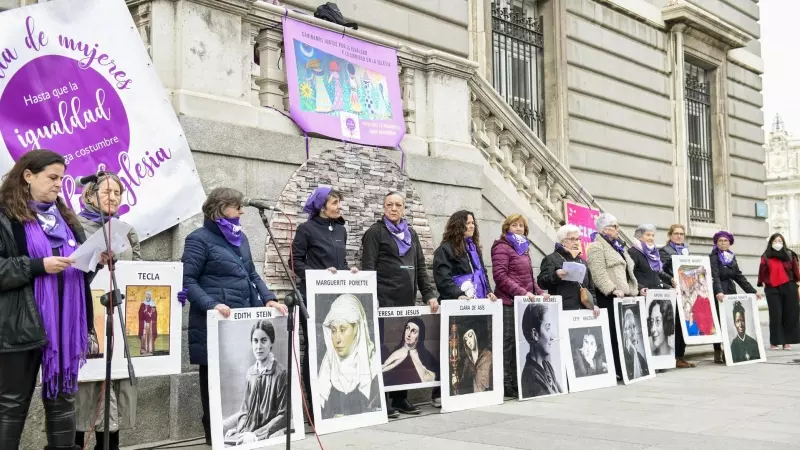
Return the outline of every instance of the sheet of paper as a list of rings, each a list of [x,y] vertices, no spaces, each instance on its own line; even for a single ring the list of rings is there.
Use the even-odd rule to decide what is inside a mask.
[[[82,244],[71,256],[76,261],[72,267],[88,273],[94,271],[100,261],[101,254],[107,250],[106,240],[102,229],[99,229]],[[109,235],[111,242],[111,251],[116,254],[126,251],[129,247],[127,236],[131,229],[131,226],[112,217],[110,224],[111,231]],[[105,225],[106,230],[108,233],[108,224]]]
[[[565,281],[572,281],[582,283],[584,280],[586,272],[586,266],[580,263],[570,262],[565,262],[562,267],[568,274],[562,279]]]

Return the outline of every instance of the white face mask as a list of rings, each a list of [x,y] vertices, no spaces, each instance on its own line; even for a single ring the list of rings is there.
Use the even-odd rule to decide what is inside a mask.
[[[783,248],[783,244],[779,242],[778,243],[774,243],[772,244],[772,248],[776,251],[781,251]]]

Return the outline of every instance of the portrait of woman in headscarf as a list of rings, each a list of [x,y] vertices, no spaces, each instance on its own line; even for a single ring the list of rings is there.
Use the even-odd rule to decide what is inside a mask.
[[[421,318],[415,317],[406,321],[401,340],[392,352],[388,352],[382,368],[383,372],[384,386],[390,386],[431,382],[439,380],[439,360],[425,348],[426,334],[426,327]]]
[[[706,280],[706,272],[704,267],[693,267],[681,267],[678,271],[681,282],[681,293],[684,302],[690,303],[693,320],[696,324],[701,336],[708,336],[716,334],[716,330],[711,305],[710,296]]]
[[[378,371],[373,369],[373,360],[378,357],[375,346],[369,335],[367,318],[360,300],[352,294],[342,294],[335,299],[322,325],[326,352],[320,366],[318,380],[319,389],[317,395],[323,420],[382,410],[378,376]]]
[[[152,355],[155,350],[155,342],[157,335],[157,310],[156,305],[153,299],[153,295],[151,290],[145,291],[145,298],[139,309],[139,331],[138,336],[140,340],[140,355],[145,356]]]
[[[461,350],[459,367],[455,379],[450,381],[457,385],[457,389],[451,389],[452,393],[457,391],[458,395],[476,393],[493,390],[493,361],[492,351],[482,332],[480,338],[477,330],[482,331],[482,327],[474,326],[469,328],[463,327],[464,331],[460,344]]]

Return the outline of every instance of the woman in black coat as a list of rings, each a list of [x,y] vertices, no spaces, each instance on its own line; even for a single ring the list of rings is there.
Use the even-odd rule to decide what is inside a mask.
[[[207,444],[210,445],[210,417],[208,399],[207,324],[207,312],[214,309],[227,319],[232,309],[267,306],[279,309],[285,315],[286,307],[276,301],[276,296],[268,288],[257,272],[252,257],[248,240],[241,227],[240,218],[243,214],[243,193],[230,188],[215,188],[208,196],[203,205],[204,225],[187,236],[182,260],[184,268],[183,285],[187,289],[190,305],[188,334],[190,363],[199,365],[201,400],[204,414],[202,420]]]
[[[633,247],[628,249],[629,254],[634,263],[634,274],[640,288],[665,290],[675,287],[675,283],[673,277],[666,273],[663,269],[663,265],[658,247],[654,244],[656,229],[654,225],[650,224],[642,224],[635,230],[634,237]]]
[[[725,295],[733,295],[737,294],[736,283],[748,294],[755,294],[760,298],[756,290],[741,272],[735,255],[730,249],[734,242],[734,236],[726,231],[719,231],[713,237],[714,247],[710,255],[710,264],[713,283],[713,289],[716,300],[715,305],[719,317],[719,303],[723,302]],[[725,364],[725,359],[721,344],[717,343],[714,346],[714,363]]]
[[[6,176],[0,187],[0,449],[17,450],[41,367],[42,395],[48,444],[46,450],[66,449],[73,450],[76,430],[75,395],[78,389],[78,373],[87,355],[89,335],[94,333],[94,316],[90,282],[96,272],[86,273],[71,266],[76,262],[70,256],[86,238],[76,215],[60,196],[66,165],[62,156],[49,150],[33,150],[23,155]],[[109,259],[103,254],[103,263]]]

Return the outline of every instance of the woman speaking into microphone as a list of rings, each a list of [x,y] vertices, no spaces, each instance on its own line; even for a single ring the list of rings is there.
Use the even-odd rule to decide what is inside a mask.
[[[80,383],[77,398],[76,424],[77,428],[75,444],[83,448],[85,441],[85,433],[94,430],[96,441],[96,449],[103,449],[104,415],[104,390],[110,395],[109,448],[104,450],[119,450],[119,430],[135,427],[136,410],[138,393],[136,387],[127,379],[112,381],[110,389],[105,389],[103,381]],[[118,176],[112,173],[104,172],[96,180],[85,185],[82,195],[84,208],[78,215],[78,219],[88,237],[107,224],[110,217],[117,217],[122,195],[125,191],[122,183]],[[123,253],[113,255],[115,261],[141,261],[139,239],[134,229],[131,229],[127,236],[129,246]],[[94,339],[105,339],[105,336],[93,336]]]
[[[47,450],[74,449],[76,425],[75,396],[78,389],[78,373],[86,358],[89,334],[94,332],[92,299],[89,284],[95,272],[87,274],[71,267],[75,260],[69,258],[86,237],[77,217],[60,196],[66,165],[62,156],[49,150],[33,150],[23,155],[12,168],[0,186],[0,337],[0,448],[4,450],[18,449],[40,367],[47,439]]]

